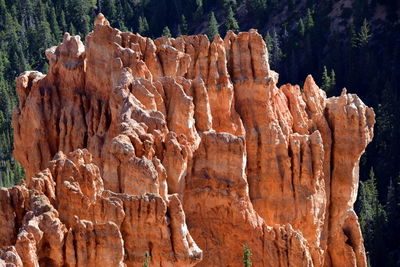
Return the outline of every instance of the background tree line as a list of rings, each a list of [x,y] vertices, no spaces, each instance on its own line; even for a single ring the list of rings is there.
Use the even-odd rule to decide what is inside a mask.
[[[211,40],[217,33],[224,35],[227,30],[240,31],[256,28],[264,36],[268,47],[271,67],[280,73],[280,81],[302,84],[307,74],[311,73],[329,96],[338,95],[344,86],[351,93],[356,93],[370,106],[374,107],[377,117],[374,140],[361,160],[360,173],[361,181],[356,208],[364,235],[369,262],[373,266],[400,266],[400,232],[396,230],[400,224],[400,144],[400,110],[397,106],[399,101],[400,67],[400,24],[399,15],[400,3],[396,0],[352,0],[348,1],[318,0],[146,0],[0,0],[0,185],[9,186],[17,183],[24,175],[23,169],[12,157],[12,146],[13,134],[11,124],[12,109],[17,105],[15,90],[15,78],[21,72],[31,69],[47,72],[48,67],[44,53],[45,49],[60,42],[64,31],[85,36],[92,28],[92,22],[98,12],[104,13],[112,25],[124,31],[130,31],[154,38],[164,35],[175,37],[184,34],[207,34]]]

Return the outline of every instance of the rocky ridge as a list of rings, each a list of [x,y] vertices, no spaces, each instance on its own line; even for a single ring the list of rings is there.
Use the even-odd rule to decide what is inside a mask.
[[[353,207],[357,195],[359,159],[373,135],[374,112],[356,96],[343,91],[342,96],[328,98],[309,75],[302,88],[289,84],[277,88],[278,76],[268,65],[268,52],[261,36],[254,30],[237,34],[229,32],[223,40],[217,35],[212,43],[204,35],[151,39],[110,27],[108,22],[101,13],[95,20],[95,27],[83,44],[78,36],[64,35],[63,43],[46,51],[50,66],[47,76],[33,71],[22,73],[17,80],[18,105],[13,116],[15,157],[26,169],[26,183],[12,188],[0,190],[0,264],[23,266],[141,266],[147,252],[151,257],[151,266],[242,266],[243,244],[249,244],[254,266],[367,266],[361,231]]]

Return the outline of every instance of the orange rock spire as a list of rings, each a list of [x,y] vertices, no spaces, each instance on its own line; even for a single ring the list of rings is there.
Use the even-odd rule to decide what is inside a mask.
[[[325,92],[319,89],[312,77],[308,76],[302,88],[289,84],[277,88],[278,74],[271,70],[268,63],[268,51],[261,35],[254,30],[237,34],[229,31],[224,40],[217,36],[211,44],[205,35],[153,39],[112,28],[104,16],[100,13],[95,22],[95,27],[83,44],[79,37],[65,33],[63,43],[46,51],[50,66],[49,73],[25,72],[16,79],[19,104],[13,115],[15,157],[26,169],[26,183],[9,189],[0,189],[0,265],[11,262],[16,266],[141,266],[148,252],[151,266],[242,266],[243,245],[247,243],[251,250],[253,266],[366,266],[366,258],[360,228],[353,207],[357,195],[359,159],[373,135],[374,112],[355,95],[344,93],[338,97],[327,98]]]

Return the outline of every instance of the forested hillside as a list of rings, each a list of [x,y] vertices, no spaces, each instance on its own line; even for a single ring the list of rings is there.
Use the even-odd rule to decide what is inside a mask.
[[[371,266],[400,266],[400,233],[397,229],[400,224],[400,143],[400,113],[399,104],[400,64],[400,3],[396,0],[289,0],[285,1],[271,0],[67,0],[0,0],[0,185],[9,186],[17,183],[24,175],[21,166],[12,159],[12,144],[13,136],[11,122],[12,110],[17,103],[14,80],[19,73],[31,69],[46,72],[48,67],[44,54],[45,49],[57,44],[62,40],[63,31],[84,36],[92,29],[92,22],[98,12],[104,13],[113,26],[125,31],[131,31],[155,38],[163,35],[178,36],[182,34],[207,34],[211,40],[216,33],[224,35],[227,30],[242,31],[255,27],[264,36],[270,53],[269,58],[271,66],[281,74],[280,81],[302,84],[307,74],[312,74],[322,88],[330,95],[338,95],[345,86],[350,93],[356,93],[370,106],[374,107],[377,117],[374,140],[361,160],[360,173],[361,183],[356,208],[359,215]]]

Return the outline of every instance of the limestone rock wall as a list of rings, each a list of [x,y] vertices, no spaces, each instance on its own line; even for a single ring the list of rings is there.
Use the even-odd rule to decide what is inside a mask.
[[[338,97],[328,98],[309,75],[302,87],[289,84],[277,88],[278,76],[268,65],[268,52],[261,36],[254,30],[237,34],[229,32],[223,40],[218,35],[211,44],[204,35],[151,39],[110,27],[108,22],[101,13],[95,20],[95,27],[83,44],[78,36],[65,35],[62,44],[45,51],[51,67],[47,75],[32,71],[23,73],[17,80],[18,105],[13,114],[15,157],[26,170],[26,184],[9,189],[1,189],[0,228],[0,261],[29,266],[48,264],[56,266],[141,266],[146,252],[150,253],[152,266],[242,266],[243,245],[247,243],[253,252],[252,260],[255,266],[367,266],[360,228],[353,207],[357,192],[359,159],[373,135],[374,112],[356,96],[344,92]]]

